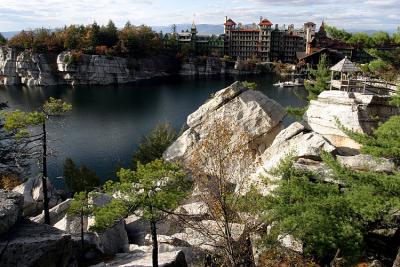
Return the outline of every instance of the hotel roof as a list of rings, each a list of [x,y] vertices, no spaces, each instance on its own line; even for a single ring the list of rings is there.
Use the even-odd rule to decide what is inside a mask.
[[[232,19],[228,19],[224,24],[226,26],[233,26],[237,24],[232,20]]]
[[[264,19],[258,24],[261,26],[269,26],[273,25],[268,19]]]

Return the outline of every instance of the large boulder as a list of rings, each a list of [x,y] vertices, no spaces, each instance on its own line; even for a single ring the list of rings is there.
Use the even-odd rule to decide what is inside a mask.
[[[343,166],[353,170],[362,171],[371,171],[389,173],[393,173],[397,170],[396,166],[394,162],[388,159],[382,158],[376,158],[370,155],[360,154],[353,156],[337,156],[337,161],[343,165]]]
[[[248,147],[251,152],[240,162],[241,167],[231,171],[230,182],[235,185],[246,183],[245,188],[249,188],[253,181],[249,180],[242,181],[242,179],[250,174],[254,171],[254,159],[262,153],[270,146],[277,135],[283,128],[282,121],[286,113],[282,107],[276,102],[270,99],[259,91],[250,90],[245,87],[240,82],[236,82],[230,86],[215,93],[213,97],[194,112],[187,117],[187,124],[189,127],[166,151],[163,156],[167,161],[181,161],[185,164],[189,164],[195,155],[196,146],[211,135],[216,134],[217,128],[221,127],[220,122],[226,122],[229,128],[234,134],[230,139],[230,146],[235,147]],[[204,170],[208,167],[204,165]],[[235,164],[231,167],[234,168]]]
[[[273,185],[267,187],[263,181],[262,177],[267,177],[272,179],[277,178],[271,175],[271,171],[278,167],[281,161],[287,157],[290,156],[296,159],[299,163],[299,165],[305,166],[309,165],[305,161],[321,161],[321,152],[336,153],[336,148],[320,134],[310,131],[301,123],[295,122],[278,134],[273,143],[260,157],[260,165],[251,176],[253,180],[257,182],[258,189],[265,195],[275,188]]]
[[[389,104],[390,96],[368,95],[357,93],[349,93],[341,91],[323,91],[316,100],[311,101],[310,105],[304,116],[304,120],[313,131],[322,135],[340,150],[340,152],[346,154],[353,153],[360,148],[360,145],[346,135],[338,126],[337,119],[345,127],[356,132],[370,134],[380,123],[385,121],[393,115],[399,114],[399,109]]]
[[[58,267],[70,266],[72,260],[73,262],[73,241],[71,240],[71,236],[59,230],[47,225],[28,222],[22,222],[15,226],[7,234],[3,234],[0,238],[0,249],[1,253],[0,262],[0,266],[8,266],[12,267],[17,266],[35,266]]]
[[[8,191],[0,190],[0,235],[8,232],[15,224],[19,219],[22,214],[23,202],[23,196],[17,193]]]
[[[223,119],[233,123],[232,127],[236,127],[242,131],[249,135],[253,147],[258,151],[263,151],[269,146],[282,128],[282,120],[286,114],[283,108],[276,102],[258,91],[247,90],[241,83],[237,82],[218,92],[208,101],[204,104],[196,111],[188,116],[187,121],[188,129],[168,148],[164,154],[164,158],[171,161],[178,160],[184,160],[190,158],[195,145],[210,132],[214,130],[213,126],[215,122]]]
[[[24,216],[29,216],[36,215],[43,210],[43,199],[44,201],[43,192],[43,186],[42,179],[40,175],[29,179],[22,184],[14,188],[13,191],[22,194],[24,197],[24,205],[23,212]],[[53,207],[62,202],[60,197],[47,178],[47,186],[49,202],[49,208]]]
[[[49,210],[50,217],[50,221],[53,225],[55,224],[63,219],[72,203],[72,199],[68,199],[63,202],[55,206]],[[41,214],[31,218],[31,221],[38,223],[44,223],[44,210]],[[65,232],[65,229],[61,229],[59,230],[64,230]]]
[[[127,252],[129,249],[129,243],[127,233],[125,229],[125,225],[123,220],[120,220],[111,227],[108,228],[103,231],[99,232],[94,232],[88,231],[85,235],[85,239],[88,243],[93,245],[101,252],[105,254],[114,254],[122,252]]]

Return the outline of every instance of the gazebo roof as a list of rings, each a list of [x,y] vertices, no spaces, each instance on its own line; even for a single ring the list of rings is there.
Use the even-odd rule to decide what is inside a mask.
[[[356,66],[346,57],[345,58],[329,69],[332,71],[347,73],[359,72],[361,70]]]

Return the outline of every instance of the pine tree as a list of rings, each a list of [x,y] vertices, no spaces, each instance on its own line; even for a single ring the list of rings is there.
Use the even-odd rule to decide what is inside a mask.
[[[305,87],[309,94],[308,99],[311,100],[316,99],[320,93],[328,89],[329,87],[329,82],[331,78],[330,76],[330,72],[328,66],[326,55],[321,55],[321,57],[316,69],[309,68],[309,77],[310,81],[306,81],[305,83]]]
[[[157,222],[163,219],[165,214],[174,210],[179,204],[188,194],[191,184],[187,178],[185,173],[178,164],[165,162],[159,159],[143,165],[139,161],[136,172],[129,169],[121,169],[117,174],[120,182],[108,182],[105,187],[106,191],[115,197],[108,205],[95,211],[95,224],[94,229],[102,229],[113,224],[117,220],[130,214],[135,213],[145,219],[150,223],[153,246],[153,266],[158,266],[158,257]]]
[[[141,162],[143,164],[149,163],[154,160],[162,158],[164,151],[176,140],[177,136],[176,132],[169,123],[164,123],[166,124],[161,124],[155,127],[147,136],[143,137],[136,152],[134,153],[133,158],[133,167],[135,170],[137,162]]]
[[[84,165],[78,168],[75,164],[71,158],[66,158],[64,165],[64,170],[63,174],[66,184],[68,188],[72,194],[79,192],[87,192],[94,189],[95,187],[100,185],[100,178],[96,174],[96,173],[91,170]]]
[[[47,143],[47,121],[53,117],[60,117],[72,109],[71,105],[59,99],[52,98],[45,102],[40,111],[30,112],[23,112],[18,110],[10,112],[3,112],[1,113],[5,120],[4,129],[12,133],[23,142],[34,149],[36,141],[41,141],[41,146],[42,150],[40,154],[41,155],[43,192],[44,204],[45,223],[50,225],[49,204],[49,200],[47,192],[47,181],[48,177],[47,168],[47,158],[48,154]],[[28,130],[31,128],[39,128],[39,134],[33,134]]]

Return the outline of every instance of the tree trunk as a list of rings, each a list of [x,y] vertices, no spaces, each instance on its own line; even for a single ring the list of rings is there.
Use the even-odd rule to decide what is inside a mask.
[[[49,203],[47,185],[47,175],[48,177],[47,170],[47,141],[46,124],[44,121],[42,127],[43,135],[43,139],[42,146],[43,150],[42,161],[42,176],[43,194],[44,214],[45,224],[51,225],[50,224]]]
[[[152,252],[152,261],[153,267],[158,267],[158,246],[157,235],[156,222],[153,220],[150,221],[151,229],[152,241],[153,245]]]
[[[392,267],[400,267],[400,246],[397,253],[397,256],[394,262]]]

